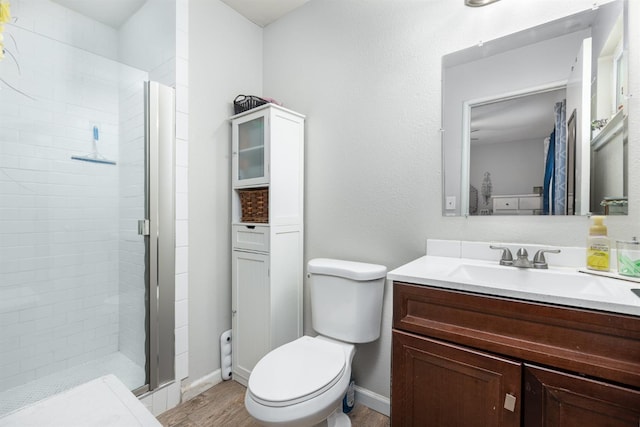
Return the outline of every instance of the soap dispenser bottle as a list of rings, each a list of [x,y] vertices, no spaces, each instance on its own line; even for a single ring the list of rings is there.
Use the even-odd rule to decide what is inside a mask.
[[[607,228],[604,224],[604,217],[600,216],[592,216],[593,223],[589,229],[589,235],[587,241],[587,268],[589,269],[601,271],[609,271],[610,246],[610,241],[607,235]]]

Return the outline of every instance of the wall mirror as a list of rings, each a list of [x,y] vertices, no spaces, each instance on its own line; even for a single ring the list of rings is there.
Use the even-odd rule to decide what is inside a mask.
[[[626,0],[614,0],[573,15],[444,56],[442,80],[443,108],[443,215],[546,215],[627,214],[627,74]]]

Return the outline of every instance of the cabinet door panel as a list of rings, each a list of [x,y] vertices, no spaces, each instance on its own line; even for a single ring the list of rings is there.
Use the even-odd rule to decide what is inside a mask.
[[[233,251],[232,256],[232,311],[233,315],[232,364],[233,373],[246,381],[255,365],[270,349],[270,312],[269,255],[238,251]]]
[[[268,184],[269,133],[268,128],[268,110],[260,110],[237,119],[232,122],[232,152],[233,156],[232,167],[233,187],[243,187]]]
[[[524,406],[524,419],[526,427],[636,427],[640,426],[640,392],[585,378],[543,368],[525,365],[524,386],[525,401]]]
[[[393,334],[392,391],[392,425],[398,426],[443,427],[514,427],[520,424],[521,363],[443,342],[417,336],[394,330]],[[505,409],[505,398],[515,402],[511,410]]]

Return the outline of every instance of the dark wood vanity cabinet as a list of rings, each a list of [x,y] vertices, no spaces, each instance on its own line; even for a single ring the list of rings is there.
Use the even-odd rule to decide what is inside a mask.
[[[393,426],[448,427],[636,427],[640,426],[640,318],[469,293],[432,287],[394,282],[391,418]]]
[[[524,364],[524,425],[534,427],[552,426],[573,427],[603,426],[612,427],[640,426],[640,395],[638,391],[553,370]]]
[[[396,426],[432,426],[445,427],[468,426],[520,426],[519,400],[521,385],[521,368],[519,363],[509,360],[440,341],[405,333],[401,331],[393,331],[393,369],[392,424]],[[514,403],[512,410],[503,410],[505,396]]]

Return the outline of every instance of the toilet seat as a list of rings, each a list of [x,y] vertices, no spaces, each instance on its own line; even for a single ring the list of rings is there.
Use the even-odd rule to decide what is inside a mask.
[[[265,406],[280,407],[292,405],[309,400],[323,393],[335,385],[343,375],[346,368],[346,359],[343,347],[329,341],[305,336],[275,349],[260,360],[254,368],[249,379],[248,392],[255,401]]]

